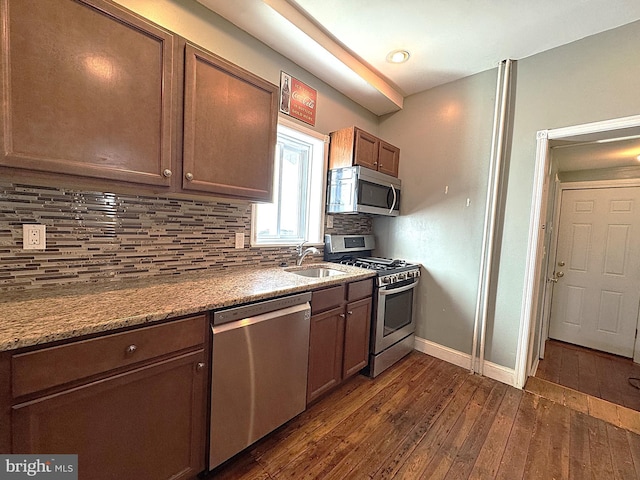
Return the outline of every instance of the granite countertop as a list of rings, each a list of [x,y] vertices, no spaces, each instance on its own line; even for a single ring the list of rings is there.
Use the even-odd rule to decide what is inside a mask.
[[[141,325],[169,318],[198,313],[298,292],[310,291],[319,288],[372,277],[376,274],[369,270],[337,264],[316,263],[299,268],[323,266],[342,271],[346,274],[320,278],[306,277],[290,272],[297,267],[281,268],[241,268],[168,278],[150,278],[145,280],[117,282],[76,286],[69,285],[52,289],[27,290],[19,292],[4,293],[0,302],[0,352],[93,334],[130,326]]]

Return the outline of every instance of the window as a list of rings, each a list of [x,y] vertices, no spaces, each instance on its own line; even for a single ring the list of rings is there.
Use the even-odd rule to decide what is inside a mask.
[[[257,204],[253,206],[252,227],[252,245],[295,245],[305,241],[312,243],[322,243],[324,194],[326,173],[327,137],[285,120],[281,119],[278,128],[274,174],[274,202],[269,204]]]

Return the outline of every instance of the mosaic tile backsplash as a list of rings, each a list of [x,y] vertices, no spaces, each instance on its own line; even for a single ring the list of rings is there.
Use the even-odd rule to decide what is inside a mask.
[[[243,266],[272,266],[284,262],[292,263],[296,260],[293,247],[270,247],[250,248],[251,205],[247,202],[200,201],[70,190],[4,182],[0,180],[0,292],[80,282],[97,282],[165,275],[177,275],[189,272]],[[326,229],[326,233],[358,234],[372,233],[372,218],[366,215],[334,215],[334,228]],[[22,226],[25,222],[46,224],[46,250],[22,250]],[[234,249],[236,232],[244,232],[246,249]]]

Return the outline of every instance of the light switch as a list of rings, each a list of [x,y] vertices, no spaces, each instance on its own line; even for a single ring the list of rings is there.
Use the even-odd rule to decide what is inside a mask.
[[[236,233],[235,234],[235,248],[238,249],[243,249],[244,247],[244,233],[240,232]]]
[[[333,228],[334,224],[333,220],[333,216],[329,215],[327,215],[326,218],[326,228]]]

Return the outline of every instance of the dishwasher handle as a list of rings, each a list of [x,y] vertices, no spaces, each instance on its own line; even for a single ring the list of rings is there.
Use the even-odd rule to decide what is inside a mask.
[[[297,305],[308,303],[311,299],[311,292],[301,293],[245,305],[215,311],[213,315],[213,325],[216,326],[227,323],[254,317],[267,313]]]
[[[241,328],[267,321],[280,317],[295,314],[299,312],[305,312],[305,319],[309,319],[311,310],[310,304],[307,302],[305,303],[273,311],[259,315],[217,325],[212,326],[212,330],[214,335]]]

